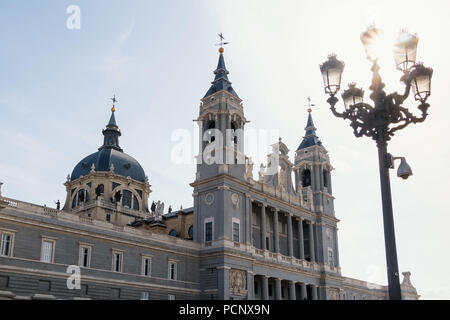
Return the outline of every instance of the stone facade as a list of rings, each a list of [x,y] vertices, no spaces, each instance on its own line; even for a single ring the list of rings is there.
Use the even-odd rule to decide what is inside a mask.
[[[287,146],[280,140],[274,145],[266,165],[262,166],[257,180],[253,179],[253,163],[243,152],[243,132],[246,122],[242,101],[231,86],[223,56],[221,52],[214,82],[202,100],[197,121],[202,141],[193,188],[194,207],[160,215],[163,203],[149,205],[150,184],[139,164],[119,147],[118,138],[121,134],[115,121],[114,109],[104,132],[105,142],[98,152],[81,160],[65,183],[67,196],[63,209],[53,209],[5,197],[0,197],[0,299],[283,299],[304,300],[387,299],[387,287],[344,277],[341,273],[337,233],[339,221],[334,212],[331,177],[332,167],[327,152],[316,135],[316,129],[309,113],[305,137],[296,152],[294,162],[289,161]],[[418,299],[418,295],[410,280],[410,273],[406,271],[402,285],[404,299]],[[74,267],[80,267],[80,286],[71,286]]]

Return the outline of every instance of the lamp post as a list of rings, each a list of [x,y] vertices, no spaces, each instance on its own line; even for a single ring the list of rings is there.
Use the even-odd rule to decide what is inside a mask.
[[[343,70],[345,65],[333,55],[328,56],[328,60],[319,67],[323,77],[325,92],[331,97],[326,101],[330,104],[332,113],[337,117],[350,120],[350,124],[356,137],[368,136],[377,142],[383,214],[389,294],[389,300],[401,300],[401,294],[396,247],[389,172],[389,168],[393,168],[394,157],[387,152],[387,144],[396,131],[400,130],[412,123],[423,122],[427,116],[427,111],[430,105],[426,103],[428,97],[430,96],[432,69],[424,67],[422,63],[416,63],[416,56],[418,39],[416,35],[409,34],[406,30],[402,30],[394,47],[394,58],[398,70],[402,72],[401,82],[406,86],[403,94],[394,93],[386,94],[384,90],[385,86],[379,74],[379,66],[374,52],[376,40],[382,32],[374,26],[369,26],[367,30],[361,34],[361,40],[365,48],[368,59],[372,61],[372,82],[370,87],[371,93],[370,97],[373,102],[373,106],[363,102],[364,91],[353,83],[349,84],[349,88],[343,92],[342,97],[345,109],[342,113],[337,111],[335,107],[338,101],[336,95],[340,89]],[[421,116],[416,118],[403,104],[412,90],[415,100],[419,102],[418,108],[421,112]],[[405,179],[413,173],[403,157],[399,169],[398,176]]]

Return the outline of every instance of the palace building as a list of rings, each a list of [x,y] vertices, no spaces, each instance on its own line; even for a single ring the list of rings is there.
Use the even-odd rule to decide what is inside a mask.
[[[166,212],[162,204],[148,204],[152,192],[147,175],[138,161],[126,153],[118,141],[121,135],[114,106],[108,123],[103,131],[103,143],[96,152],[83,158],[75,167],[65,183],[67,195],[64,204],[56,209],[9,198],[0,193],[0,299],[243,299],[338,300],[387,299],[387,286],[344,277],[341,273],[338,240],[338,219],[335,214],[332,184],[332,165],[326,149],[318,137],[312,116],[309,111],[304,136],[296,150],[294,159],[289,159],[287,146],[280,140],[274,145],[265,167],[261,166],[258,177],[254,180],[252,161],[244,155],[244,140],[242,135],[246,122],[243,103],[229,81],[222,47],[214,80],[201,102],[197,122],[202,143],[194,180],[185,192],[193,192],[194,207]],[[403,272],[402,293],[404,299],[418,299],[419,295],[410,282],[410,272]]]

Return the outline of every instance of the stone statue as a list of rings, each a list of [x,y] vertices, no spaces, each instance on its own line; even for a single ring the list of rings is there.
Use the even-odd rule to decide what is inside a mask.
[[[153,201],[151,205],[151,213],[154,214],[155,213],[156,205],[154,201]]]
[[[60,210],[60,201],[58,200],[56,201],[54,201],[56,205],[56,209],[59,210]]]
[[[279,187],[283,190],[286,190],[287,188],[287,178],[286,171],[285,167],[281,167],[279,172],[278,179],[278,183]]]
[[[1,190],[1,188],[3,184],[4,183],[0,182],[0,199],[2,197]]]
[[[264,181],[265,171],[265,167],[262,163],[260,166],[260,169],[258,173],[259,177],[259,181],[262,182]]]
[[[85,201],[85,196],[84,192],[81,192],[81,194],[80,192],[78,196],[79,202],[81,202],[81,203]]]
[[[95,172],[95,165],[96,164],[92,163],[91,170],[90,171],[91,173]]]
[[[247,180],[253,180],[253,163],[251,157],[247,157],[246,160],[247,158],[246,168],[246,172]]]
[[[120,203],[120,202],[122,195],[120,191],[117,191],[114,196],[114,199],[116,203]]]
[[[113,163],[111,163],[110,166],[110,172],[114,172],[115,168]]]
[[[155,217],[157,220],[161,220],[162,217],[164,213],[164,202],[161,203],[158,199],[158,202],[156,204],[156,210]]]
[[[172,212],[172,208],[170,204],[168,210],[168,213],[171,213]]]
[[[97,197],[97,198],[101,196],[103,194],[104,190],[104,186],[101,184],[99,185],[95,188],[95,193]]]

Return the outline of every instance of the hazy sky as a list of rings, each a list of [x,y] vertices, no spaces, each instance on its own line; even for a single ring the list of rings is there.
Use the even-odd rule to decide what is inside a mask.
[[[398,254],[400,271],[412,271],[411,279],[423,299],[450,299],[449,215],[448,198],[450,175],[447,165],[450,154],[449,140],[448,80],[450,69],[448,37],[450,4],[446,1],[238,1],[105,1],[0,1],[0,129],[0,181],[4,182],[3,195],[24,201],[51,206],[56,199],[65,200],[65,178],[82,158],[96,151],[103,141],[101,133],[110,116],[110,97],[115,93],[118,99],[116,118],[122,132],[121,147],[140,162],[149,177],[153,192],[149,201],[160,200],[176,208],[192,206],[192,189],[189,185],[195,178],[195,164],[174,164],[170,157],[175,144],[171,135],[181,129],[196,133],[193,121],[198,115],[199,101],[209,88],[217,62],[217,33],[222,32],[230,43],[225,50],[225,61],[235,90],[243,100],[248,130],[277,130],[293,153],[302,139],[307,118],[306,97],[312,96],[317,106],[312,109],[318,135],[329,152],[335,170],[332,177],[336,214],[339,219],[339,249],[343,275],[386,284],[385,259],[376,144],[368,138],[355,138],[348,123],[332,115],[326,102],[319,66],[333,52],[346,63],[342,84],[354,81],[365,88],[368,101],[371,72],[358,36],[373,21],[383,28],[387,38],[394,38],[400,29],[406,27],[419,36],[418,60],[434,68],[429,116],[424,123],[411,126],[397,133],[387,148],[393,155],[406,157],[415,174],[406,181],[398,179],[393,169],[391,177]],[[402,89],[393,62],[391,46],[385,45],[381,72],[388,91]],[[81,10],[81,29],[68,30],[66,23],[68,5],[77,5]],[[406,105],[417,114],[416,104],[411,97]],[[251,149],[249,154],[261,162]]]

